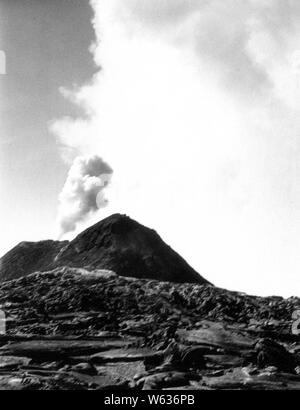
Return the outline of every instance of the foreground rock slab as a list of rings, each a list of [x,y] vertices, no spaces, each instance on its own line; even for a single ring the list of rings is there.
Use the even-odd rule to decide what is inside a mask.
[[[291,332],[293,312],[300,308],[300,301],[296,298],[284,299],[276,297],[260,298],[227,291],[208,285],[185,284],[121,277],[112,272],[61,267],[48,272],[38,272],[0,285],[0,304],[7,317],[7,333],[0,336],[0,389],[6,390],[127,389],[187,389],[249,389],[300,389],[300,338]]]

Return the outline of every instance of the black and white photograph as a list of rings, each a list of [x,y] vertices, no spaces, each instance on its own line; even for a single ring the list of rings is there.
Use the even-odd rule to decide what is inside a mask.
[[[136,407],[143,405],[196,405],[202,393],[229,390],[300,390],[300,0],[0,0],[0,391],[77,390],[99,391],[100,404]]]

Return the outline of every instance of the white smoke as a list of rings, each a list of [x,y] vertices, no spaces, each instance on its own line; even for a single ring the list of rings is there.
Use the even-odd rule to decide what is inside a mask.
[[[107,205],[107,200],[105,199],[103,191],[110,181],[112,170],[109,165],[104,162],[101,158],[95,155],[91,157],[77,157],[74,161],[70,169],[62,191],[59,196],[58,220],[60,231],[60,236],[76,229],[77,224],[99,209]]]
[[[300,244],[300,145],[299,86],[300,2],[296,0],[132,0],[92,0],[96,40],[91,51],[99,70],[89,83],[76,90],[63,91],[64,96],[82,108],[86,115],[78,119],[64,118],[55,122],[52,128],[64,149],[65,157],[76,155],[92,156],[96,153],[105,159],[114,169],[114,178],[106,194],[110,204],[101,213],[124,212],[159,231],[192,265],[214,283],[230,288],[257,293],[292,293],[300,266],[299,250]],[[286,288],[282,288],[282,271],[288,278]]]

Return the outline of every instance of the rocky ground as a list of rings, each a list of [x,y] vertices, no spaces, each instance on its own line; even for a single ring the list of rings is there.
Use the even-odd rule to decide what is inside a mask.
[[[62,267],[48,272],[36,273],[0,284],[0,305],[6,316],[6,334],[0,335],[0,389],[10,389],[179,389],[300,389],[300,337],[291,331],[293,312],[300,308],[300,300],[296,298],[285,300],[279,297],[261,298],[228,291],[205,284],[183,284],[123,277],[108,271]]]

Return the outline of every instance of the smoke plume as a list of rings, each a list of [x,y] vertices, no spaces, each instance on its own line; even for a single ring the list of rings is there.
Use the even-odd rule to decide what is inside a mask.
[[[74,161],[70,169],[64,186],[59,196],[58,220],[60,229],[60,237],[68,232],[75,230],[78,223],[86,219],[92,213],[96,211],[100,208],[105,207],[107,203],[103,191],[110,181],[112,171],[111,167],[96,155],[89,157],[77,157]]]
[[[300,244],[300,146],[299,139],[300,125],[299,38],[300,0],[90,0],[94,15],[93,24],[96,38],[91,51],[98,70],[89,82],[73,90],[62,90],[64,96],[84,111],[83,117],[59,119],[51,126],[67,157],[79,155],[90,156],[96,153],[111,165],[115,176],[107,192],[109,204],[100,214],[122,212],[154,228],[198,270],[206,273],[212,282],[224,287],[256,293],[292,293],[300,266],[299,250]],[[95,193],[93,188],[92,201],[79,201],[71,215],[73,197],[68,193],[79,190],[67,188],[74,183],[67,182],[61,197],[60,213],[65,231],[74,228],[77,219],[92,215],[95,209]],[[282,271],[286,276],[286,289],[282,289]]]

